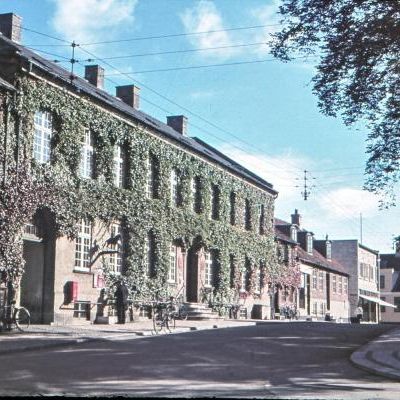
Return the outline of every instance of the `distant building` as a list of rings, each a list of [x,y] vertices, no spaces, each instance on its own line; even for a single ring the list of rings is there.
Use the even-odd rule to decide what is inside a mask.
[[[288,252],[293,252],[294,257],[299,265],[300,279],[300,286],[294,297],[287,296],[288,288],[280,288],[275,298],[275,311],[278,312],[282,304],[291,301],[296,301],[301,317],[310,317],[314,319],[324,319],[328,313],[332,318],[349,321],[349,307],[348,290],[349,274],[341,263],[331,258],[331,241],[327,238],[323,240],[315,240],[312,232],[302,228],[300,215],[296,209],[291,218],[291,223],[275,218],[275,231],[278,241],[285,245]]]
[[[349,290],[350,312],[351,317],[356,316],[356,311],[357,307],[361,306],[363,310],[363,320],[370,322],[379,322],[379,310],[380,296],[378,284],[379,268],[379,252],[369,248],[362,244],[356,239],[352,240],[332,240],[332,259],[338,262],[345,267],[349,276]]]

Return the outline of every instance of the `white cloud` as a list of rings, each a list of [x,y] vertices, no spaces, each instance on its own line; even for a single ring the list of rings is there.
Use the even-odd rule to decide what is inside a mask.
[[[214,3],[208,0],[200,0],[194,7],[185,9],[180,15],[181,20],[187,33],[192,32],[197,32],[220,31],[204,34],[187,36],[192,45],[198,48],[204,48],[226,46],[232,45],[231,37],[228,32],[223,30],[224,26],[223,20]],[[231,48],[224,49],[212,50],[205,52],[200,52],[203,57],[228,58],[235,54],[235,50]]]
[[[118,31],[133,23],[134,19],[134,11],[138,0],[52,0],[56,7],[54,16],[51,22],[55,30],[66,39],[70,41],[74,40],[78,43],[87,43],[100,41],[110,39]]]

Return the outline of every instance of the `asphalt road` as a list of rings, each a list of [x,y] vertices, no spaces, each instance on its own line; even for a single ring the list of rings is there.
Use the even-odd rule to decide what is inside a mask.
[[[295,323],[268,323],[256,326],[194,332],[136,339],[130,339],[125,336],[119,340],[85,343],[69,347],[4,355],[0,356],[0,395],[39,395],[142,396],[195,397],[212,396],[229,397],[303,398],[400,399],[400,383],[375,376],[356,368],[349,360],[351,353],[357,348],[390,328],[385,326],[293,322]]]

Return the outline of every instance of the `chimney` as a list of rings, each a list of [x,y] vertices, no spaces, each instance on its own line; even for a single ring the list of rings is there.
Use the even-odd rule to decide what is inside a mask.
[[[104,69],[98,65],[86,65],[85,68],[85,79],[90,83],[98,88],[103,89],[104,87]]]
[[[125,103],[129,105],[135,109],[139,109],[139,100],[140,88],[134,85],[127,85],[123,86],[120,86],[116,87],[116,96],[122,100]]]
[[[291,218],[292,224],[295,224],[300,227],[301,223],[301,215],[299,214],[297,209],[295,209],[295,213],[291,215]]]
[[[176,116],[167,116],[167,125],[169,126],[180,133],[185,136],[187,135],[187,123],[188,119],[186,116],[182,115],[178,115]]]
[[[3,35],[12,40],[18,43],[22,42],[21,41],[21,35],[22,17],[12,13],[7,13],[3,14],[0,14],[0,31]]]

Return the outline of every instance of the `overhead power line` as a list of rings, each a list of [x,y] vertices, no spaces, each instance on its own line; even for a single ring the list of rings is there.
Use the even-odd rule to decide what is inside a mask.
[[[123,42],[136,41],[146,40],[167,38],[187,36],[191,36],[205,34],[222,32],[231,31],[245,30],[256,29],[267,27],[279,26],[282,24],[270,24],[266,25],[260,25],[239,27],[222,29],[214,30],[203,31],[182,33],[174,34],[166,34],[154,36],[147,36],[130,38],[124,39],[103,41],[86,43],[81,43],[82,46],[96,45],[103,44],[119,43]]]

